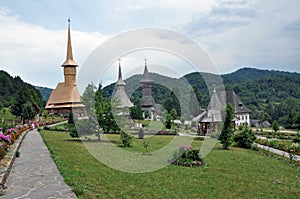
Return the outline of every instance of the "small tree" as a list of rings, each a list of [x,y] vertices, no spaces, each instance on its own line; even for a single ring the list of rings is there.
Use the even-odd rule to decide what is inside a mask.
[[[171,115],[169,114],[167,114],[165,125],[167,129],[171,129],[171,122],[172,124],[171,119]]]
[[[232,138],[233,134],[232,123],[234,111],[234,109],[231,104],[227,104],[225,112],[225,119],[223,128],[220,136],[219,139],[221,141],[221,145],[222,143],[224,149],[228,149],[228,148],[232,143]]]
[[[120,135],[120,137],[122,144],[123,147],[130,147],[132,146],[133,136],[130,135],[124,132],[121,132]]]
[[[175,109],[173,107],[170,112],[171,120],[175,121],[174,120],[176,119],[177,115],[177,113]]]
[[[279,129],[279,124],[275,119],[272,124],[272,128],[276,133]]]

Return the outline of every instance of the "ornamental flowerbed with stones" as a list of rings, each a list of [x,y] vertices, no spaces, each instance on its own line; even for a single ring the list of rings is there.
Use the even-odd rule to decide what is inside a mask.
[[[205,166],[205,162],[204,161],[202,157],[201,159],[199,152],[201,151],[198,149],[193,149],[193,146],[191,145],[187,147],[186,148],[184,144],[181,144],[178,150],[175,151],[173,155],[169,161],[173,164],[175,165],[191,167],[198,166]]]
[[[256,139],[258,140],[254,141],[259,144],[273,148],[284,151],[288,153],[292,152],[291,151],[296,155],[300,155],[300,147],[299,143],[294,143],[290,141],[276,140]]]
[[[3,159],[9,150],[10,148],[15,142],[23,132],[31,128],[29,127],[31,126],[25,126],[21,125],[14,128],[10,128],[3,131],[3,130],[0,126],[0,161]]]

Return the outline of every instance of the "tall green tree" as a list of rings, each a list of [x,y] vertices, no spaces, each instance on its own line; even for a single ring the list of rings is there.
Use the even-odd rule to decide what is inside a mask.
[[[165,109],[169,112],[170,112],[173,107],[173,103],[172,105],[173,101],[169,96],[168,98],[167,98],[163,100],[163,104],[162,104]]]
[[[177,112],[175,108],[172,108],[170,112],[171,120],[175,120],[177,117]]]
[[[95,99],[96,91],[97,87],[92,83],[90,83],[85,89],[85,90],[82,96],[82,102],[85,104],[87,113],[89,117],[95,113]]]
[[[182,95],[181,97],[181,93],[178,87],[175,87],[170,94],[171,102],[174,109],[176,110],[177,116],[181,116],[181,109],[180,102]]]
[[[15,116],[19,116],[22,122],[25,123],[27,119],[28,120],[33,119],[36,113],[34,109],[33,108],[33,104],[29,101],[30,97],[28,92],[26,91],[28,90],[21,90],[18,94],[16,100],[11,107],[11,113],[15,115]]]
[[[225,111],[225,116],[224,125],[220,136],[219,139],[221,143],[222,144],[224,149],[228,149],[228,147],[232,144],[233,138],[232,119],[233,121],[234,115],[234,109],[231,104],[227,104]]]
[[[141,101],[138,97],[133,107],[130,108],[130,117],[133,119],[142,120],[143,118],[143,114],[141,106]]]
[[[96,110],[96,91],[97,87],[92,83],[90,83],[86,88],[82,96],[82,102],[85,104],[87,113],[88,119],[80,120],[77,122],[77,126],[79,126],[80,132],[83,135],[88,135],[95,134],[98,138],[99,142],[100,140],[100,126],[97,119]]]
[[[102,86],[100,83],[99,86],[96,92],[95,99],[96,103],[95,101],[97,119],[101,129],[105,132],[116,132],[120,130],[120,129],[118,126],[114,117],[114,115],[116,116],[117,114],[112,113],[115,112],[117,109],[118,102],[116,100],[106,99],[103,96],[103,91]]]
[[[29,102],[27,102],[21,106],[21,117],[24,123],[27,120],[33,119],[35,117],[36,113],[34,109],[33,108],[32,104]]]

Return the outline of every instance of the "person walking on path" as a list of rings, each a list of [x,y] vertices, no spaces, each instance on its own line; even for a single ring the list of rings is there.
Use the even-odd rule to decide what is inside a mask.
[[[76,195],[72,192],[71,188],[65,183],[54,162],[50,155],[50,154],[40,135],[36,129],[28,132],[22,143],[22,144],[19,150],[20,154],[20,157],[16,159],[14,163],[6,185],[7,187],[5,195],[1,196],[0,199],[10,199],[14,198],[17,199],[34,198],[39,199],[50,198],[77,199]]]

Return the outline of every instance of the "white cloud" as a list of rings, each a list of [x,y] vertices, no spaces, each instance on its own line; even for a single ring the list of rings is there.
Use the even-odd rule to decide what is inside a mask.
[[[224,73],[233,71],[241,67],[250,65],[265,68],[277,69],[295,71],[299,71],[299,67],[300,57],[298,56],[300,52],[300,42],[299,37],[295,36],[298,29],[291,29],[287,32],[287,25],[291,24],[291,26],[298,24],[296,19],[300,19],[300,15],[296,8],[299,1],[291,1],[287,4],[280,1],[255,1],[250,4],[245,0],[243,4],[239,1],[221,1],[216,7],[212,8],[211,12],[206,16],[201,16],[200,21],[196,18],[189,24],[187,29],[188,34],[192,34],[195,39],[204,45],[219,68],[220,72]]]
[[[59,7],[57,1],[48,0],[36,7],[28,5],[24,11],[16,5],[6,8],[0,7],[0,67],[13,75],[19,75],[26,81],[34,84],[55,87],[58,82],[64,80],[61,65],[66,57],[67,28],[62,28],[57,21],[64,17],[64,13],[74,11],[71,16],[76,19],[75,26],[92,32],[79,31],[72,28],[72,39],[74,59],[80,66],[78,72],[84,64],[85,60],[95,47],[102,43],[108,36],[93,32],[97,29],[108,34],[128,30],[146,27],[171,28],[183,33],[205,47],[208,53],[218,66],[220,72],[225,73],[232,71],[243,65],[256,65],[267,68],[274,68],[299,72],[300,55],[300,34],[299,27],[300,15],[299,11],[300,1],[296,0],[283,1],[277,0],[259,0],[245,1],[229,0],[223,1],[219,0],[207,1],[185,0],[162,0],[158,1],[148,0],[115,0],[99,3],[99,1],[85,2],[76,1],[65,10],[66,4]],[[172,56],[161,55],[153,53],[148,55],[142,53],[124,57],[122,63],[129,66],[143,66],[143,59],[147,56],[149,63],[169,66],[181,62]],[[111,72],[106,79],[107,83],[116,81],[116,73]],[[140,42],[143,38],[134,38],[122,44],[127,45]],[[51,12],[44,12],[45,5],[49,5]],[[192,50],[184,46],[188,53],[194,54]],[[178,70],[181,75],[191,71]],[[166,35],[160,39],[167,39],[168,35]],[[124,69],[124,75],[130,72]]]

